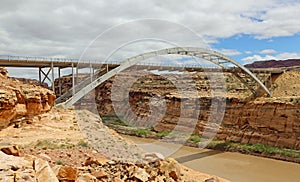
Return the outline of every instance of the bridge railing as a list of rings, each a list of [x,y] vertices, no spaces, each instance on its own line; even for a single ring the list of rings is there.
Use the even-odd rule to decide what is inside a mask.
[[[96,64],[100,65],[102,64],[106,65],[107,64],[118,65],[122,62],[121,61],[113,60],[109,61],[93,60],[82,60],[70,58],[61,58],[43,57],[23,56],[0,55],[0,60],[15,61],[23,61],[50,62],[72,63],[77,63],[78,65],[83,64]],[[171,64],[155,63],[145,62],[141,62],[136,65],[145,66],[165,67],[182,68],[218,68],[214,65],[200,64]]]
[[[4,55],[0,55],[0,59],[2,60],[6,60],[11,61],[9,60],[22,61],[39,61],[44,62],[42,61],[51,62],[78,62],[78,59],[66,58],[60,58],[44,57],[40,57],[24,56],[16,56]]]

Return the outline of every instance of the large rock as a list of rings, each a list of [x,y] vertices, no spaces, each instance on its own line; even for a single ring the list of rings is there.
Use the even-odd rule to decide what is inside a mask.
[[[34,166],[36,173],[36,178],[38,181],[49,182],[59,182],[59,181],[49,165],[48,162],[47,162],[41,159],[37,158],[34,161]]]
[[[8,77],[8,72],[4,67],[0,67],[0,75],[6,78]]]
[[[77,173],[78,173],[76,168],[74,168],[67,166],[61,166],[58,171],[57,178],[60,180],[58,181],[65,182],[75,182],[77,179]]]
[[[141,181],[144,182],[148,181],[148,180],[150,176],[144,169],[140,168],[135,168],[133,175],[132,175],[134,179],[137,179],[137,181]]]
[[[162,174],[163,174],[167,177],[169,177],[175,180],[176,181],[178,181],[180,177],[180,167],[178,163],[178,162],[171,158],[168,158],[163,161],[162,162],[160,167],[159,168]]]
[[[41,159],[36,158],[32,156],[19,157],[10,155],[8,155],[0,151],[0,181],[7,181],[30,182],[34,182],[38,181],[45,182],[59,182],[52,170],[47,162]]]
[[[20,154],[18,146],[12,145],[14,146],[0,146],[0,151],[1,151],[8,155],[19,156],[20,156]]]

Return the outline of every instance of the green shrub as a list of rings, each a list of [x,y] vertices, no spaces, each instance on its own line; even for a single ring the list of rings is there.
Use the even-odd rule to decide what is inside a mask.
[[[201,142],[202,140],[202,138],[198,135],[193,135],[188,139],[191,141],[195,143]]]
[[[80,140],[77,144],[77,146],[85,148],[88,148],[89,146],[89,144],[83,140]]]
[[[146,129],[138,129],[130,131],[135,134],[140,136],[144,135],[148,135],[152,134],[152,132]]]
[[[156,133],[156,136],[159,137],[164,137],[170,134],[170,132],[168,131],[164,131]]]

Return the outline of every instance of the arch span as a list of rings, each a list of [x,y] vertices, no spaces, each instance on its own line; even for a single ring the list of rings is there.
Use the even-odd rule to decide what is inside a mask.
[[[222,68],[226,68],[225,64],[230,63],[236,66],[241,69],[244,73],[248,74],[253,80],[255,80],[268,95],[271,95],[269,90],[267,88],[252,72],[242,65],[236,61],[216,51],[211,50],[207,49],[192,47],[176,47],[172,48],[169,48],[155,51],[141,54],[127,59],[121,62],[119,66],[103,75],[99,77],[92,82],[88,84],[77,92],[70,98],[64,102],[64,106],[68,108],[93,89],[110,78],[114,76],[124,70],[136,64],[141,61],[145,60],[149,58],[161,55],[167,55],[172,54],[183,55],[201,58],[217,65],[221,66]]]

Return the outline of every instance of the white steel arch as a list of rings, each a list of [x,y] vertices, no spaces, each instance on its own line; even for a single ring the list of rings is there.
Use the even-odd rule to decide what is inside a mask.
[[[151,52],[145,53],[126,59],[120,63],[120,65],[114,69],[99,77],[74,94],[71,98],[64,102],[65,107],[70,107],[81,98],[88,93],[93,89],[110,78],[114,76],[124,70],[136,64],[141,61],[145,60],[149,58],[161,55],[167,55],[171,54],[184,55],[200,58],[211,62],[222,67],[222,68],[226,68],[225,64],[230,63],[236,66],[241,69],[244,73],[248,74],[251,78],[257,82],[268,95],[271,95],[268,89],[252,72],[242,65],[236,61],[216,51],[212,50],[194,47],[176,47],[172,48],[169,48]]]

